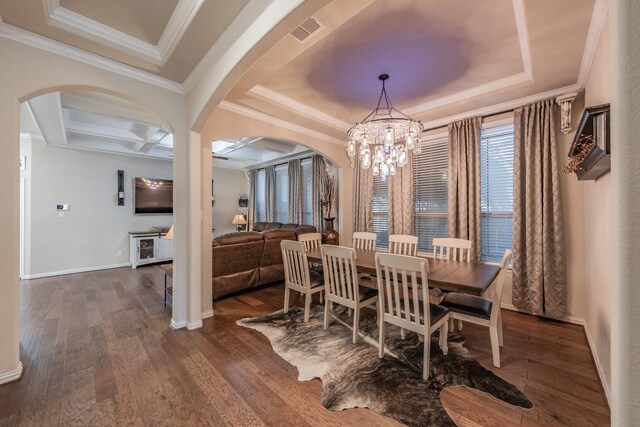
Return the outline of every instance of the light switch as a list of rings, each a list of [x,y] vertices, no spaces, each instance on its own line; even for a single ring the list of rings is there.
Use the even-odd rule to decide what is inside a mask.
[[[57,204],[56,207],[57,210],[60,211],[68,211],[70,208],[69,204]]]

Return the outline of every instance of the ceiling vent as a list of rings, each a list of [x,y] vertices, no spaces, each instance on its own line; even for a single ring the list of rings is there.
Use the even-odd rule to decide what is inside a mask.
[[[306,41],[311,35],[323,27],[315,18],[311,17],[294,29],[290,34],[297,40],[302,43]]]

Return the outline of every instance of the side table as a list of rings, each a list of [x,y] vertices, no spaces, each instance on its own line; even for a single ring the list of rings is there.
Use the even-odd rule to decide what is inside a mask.
[[[166,308],[167,304],[167,300],[169,295],[172,296],[173,291],[173,287],[171,286],[167,287],[167,279],[169,276],[172,280],[173,269],[173,265],[172,263],[168,263],[166,264],[162,264],[161,266],[164,271],[164,305]]]

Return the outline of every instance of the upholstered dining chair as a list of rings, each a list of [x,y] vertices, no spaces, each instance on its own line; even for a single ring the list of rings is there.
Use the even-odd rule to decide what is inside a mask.
[[[506,250],[501,262],[501,268],[495,283],[495,287],[492,299],[460,293],[451,292],[444,297],[440,304],[451,311],[451,317],[455,319],[489,327],[493,358],[493,363],[495,367],[500,367],[500,347],[503,346],[503,340],[501,314],[501,299],[507,270],[512,253],[512,250]]]
[[[428,264],[426,259],[404,255],[377,253],[375,257],[377,276],[379,280],[378,314],[379,318],[379,358],[384,357],[384,351],[385,324],[389,323],[414,332],[423,336],[424,346],[423,377],[426,381],[429,377],[429,369],[431,334],[439,328],[439,342],[442,352],[446,355],[448,351],[447,337],[448,331],[449,309],[430,303],[428,296]]]
[[[321,298],[324,290],[324,281],[321,275],[315,272],[310,271],[305,246],[302,242],[287,240],[281,240],[281,246],[285,277],[285,287],[284,312],[288,313],[290,294],[290,290],[295,290],[305,295],[305,310],[304,319],[305,323],[309,321],[310,307],[313,294],[319,293]]]
[[[328,329],[329,313],[333,302],[354,310],[353,317],[353,342],[356,343],[358,339],[360,310],[366,306],[375,305],[378,299],[378,290],[360,285],[356,265],[356,253],[355,249],[339,246],[323,245],[321,249],[323,263],[325,296],[324,329]]]
[[[471,245],[472,243],[470,240],[454,238],[433,238],[433,258],[454,260],[459,261],[470,262]]]
[[[354,232],[352,236],[352,246],[354,249],[374,251],[376,250],[376,246],[377,234],[369,232]]]
[[[389,253],[405,255],[413,256],[417,256],[418,248],[418,240],[419,240],[417,236],[407,235],[393,234],[389,236]]]

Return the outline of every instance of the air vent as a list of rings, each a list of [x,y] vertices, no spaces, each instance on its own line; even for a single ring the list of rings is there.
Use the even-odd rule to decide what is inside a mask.
[[[312,17],[307,20],[294,29],[290,34],[297,40],[302,43],[307,39],[314,33],[323,27],[317,20]]]

